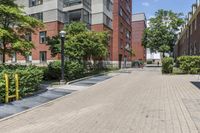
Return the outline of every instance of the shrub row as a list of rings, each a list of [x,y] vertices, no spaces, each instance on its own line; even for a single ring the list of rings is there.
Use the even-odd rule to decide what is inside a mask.
[[[179,57],[177,61],[177,65],[184,73],[191,74],[196,74],[200,73],[200,56],[181,56],[183,57]]]
[[[77,61],[67,61],[69,62],[65,62],[65,68],[64,66],[65,75],[65,79],[68,81],[73,80],[78,78],[82,78],[84,75],[85,70],[84,69],[84,65],[81,63]],[[43,78],[50,80],[56,80],[60,79],[61,75],[61,62],[59,61],[55,61],[50,63],[45,71],[45,77]]]
[[[0,98],[1,102],[4,102],[5,94],[5,83],[4,74],[8,74],[9,76],[10,95],[14,94],[15,90],[15,85],[14,74],[18,74],[19,76],[19,81],[20,87],[19,91],[20,97],[23,97],[29,95],[38,90],[38,87],[41,82],[42,82],[43,76],[43,70],[38,67],[33,66],[29,66],[11,65],[0,66]]]

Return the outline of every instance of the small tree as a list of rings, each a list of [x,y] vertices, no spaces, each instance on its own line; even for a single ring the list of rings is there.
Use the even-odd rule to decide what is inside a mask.
[[[109,37],[107,32],[96,32],[88,30],[86,25],[84,23],[80,22],[73,22],[65,27],[65,31],[67,32],[65,44],[65,55],[67,56],[72,60],[76,60],[80,61],[92,59],[95,61],[100,59],[106,57],[107,53],[107,49],[108,41]],[[53,37],[48,39],[48,44],[52,53],[53,56],[60,53],[60,40],[58,35],[57,37]]]
[[[43,27],[43,23],[40,21],[36,19],[26,15],[25,14],[22,10],[24,10],[16,4],[15,5],[15,0],[0,0],[0,38],[1,42],[0,53],[2,53],[3,59],[3,63],[5,63],[5,58],[6,54],[10,55],[14,52],[20,53],[20,54],[24,55],[24,56],[29,54],[31,49],[35,47],[34,46],[29,40],[27,37],[27,35],[29,35],[34,32],[37,28],[41,28]]]

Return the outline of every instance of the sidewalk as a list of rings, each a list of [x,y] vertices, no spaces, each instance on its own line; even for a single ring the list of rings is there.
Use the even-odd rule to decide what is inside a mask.
[[[0,119],[13,115],[40,105],[53,100],[64,96],[72,93],[76,91],[80,91],[86,89],[91,86],[108,79],[116,75],[115,73],[111,73],[107,75],[105,75],[92,77],[88,79],[84,79],[84,80],[73,83],[69,85],[55,86],[51,87],[47,87],[47,91],[37,95],[31,97],[25,98],[21,100],[12,102],[8,104],[0,104]]]
[[[0,132],[5,133],[85,133],[200,133],[200,89],[191,83],[199,82],[196,76],[186,75],[162,75],[159,70],[152,68],[144,68],[143,70],[139,69],[134,69],[132,73],[122,72],[117,76],[116,76],[98,84],[94,85],[83,91],[79,91],[55,101],[53,101],[40,107],[7,120],[0,122]]]

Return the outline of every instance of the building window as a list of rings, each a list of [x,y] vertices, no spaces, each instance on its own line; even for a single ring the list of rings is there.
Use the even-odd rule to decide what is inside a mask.
[[[29,7],[31,7],[43,4],[43,0],[29,0]]]
[[[26,57],[26,62],[28,63],[32,62],[32,53],[31,53],[27,56]]]
[[[126,35],[127,39],[130,39],[131,37],[131,32],[128,30],[126,30]]]
[[[11,63],[12,61],[12,63],[16,63],[17,61],[17,55],[15,51],[12,55]]]
[[[119,11],[120,16],[123,16],[123,11],[121,7]]]
[[[85,22],[89,27],[91,23],[91,14],[87,11],[83,9],[79,9],[81,10],[76,10],[70,11],[66,13],[65,14],[65,23],[68,24],[72,22],[80,22],[78,21]]]
[[[83,21],[88,24],[90,23],[90,13],[88,11],[84,10],[83,11]]]
[[[108,27],[112,27],[112,21],[108,16],[104,14],[104,24],[108,26]]]
[[[46,63],[47,61],[47,52],[45,51],[40,51],[40,63]]]
[[[130,2],[127,0],[126,1],[126,9],[127,9],[129,13],[131,13]]]
[[[91,9],[91,0],[83,0],[83,4],[89,9]]]
[[[113,4],[112,4],[111,0],[104,0],[104,4],[109,12],[110,10],[111,12],[112,8]]]
[[[82,0],[64,0],[63,3],[64,7],[72,6],[77,5],[82,3]]]
[[[46,42],[46,31],[43,31],[39,33],[39,40],[41,44],[45,44]]]
[[[41,12],[39,13],[31,14],[30,16],[35,18],[41,21],[43,21],[43,12]]]
[[[32,41],[32,38],[31,33],[29,33],[25,35],[25,39],[29,41]]]

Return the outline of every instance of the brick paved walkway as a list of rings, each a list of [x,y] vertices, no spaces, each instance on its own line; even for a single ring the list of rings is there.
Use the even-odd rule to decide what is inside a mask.
[[[0,133],[196,133],[200,132],[200,90],[189,82],[197,80],[197,78],[193,76],[179,76],[161,75],[159,70],[147,69],[143,71],[133,71],[131,74],[127,73],[123,73],[111,79],[91,87],[86,90],[74,93],[63,98],[13,118],[0,122]]]

